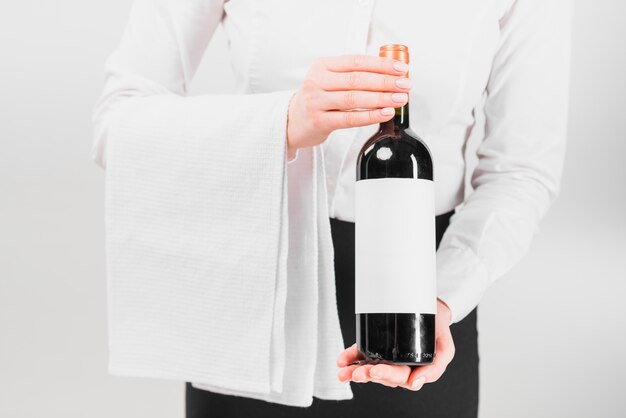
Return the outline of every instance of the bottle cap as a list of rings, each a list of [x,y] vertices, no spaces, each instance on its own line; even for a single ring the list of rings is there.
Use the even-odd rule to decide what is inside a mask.
[[[403,62],[407,64],[409,63],[409,54],[408,47],[404,45],[396,44],[387,44],[389,45],[384,45],[380,47],[379,52],[379,57],[386,57],[395,59]]]

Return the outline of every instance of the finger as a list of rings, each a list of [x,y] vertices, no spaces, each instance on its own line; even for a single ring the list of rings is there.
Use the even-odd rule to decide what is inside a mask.
[[[329,127],[331,130],[354,127],[371,125],[387,121],[394,117],[395,110],[390,107],[388,108],[360,111],[331,111],[323,112],[320,118],[325,126]]]
[[[379,383],[387,384],[389,386],[398,386],[407,382],[411,372],[411,367],[404,365],[398,365],[376,364],[369,370],[369,374],[372,379]]]
[[[356,361],[364,359],[364,356],[359,352],[355,343],[351,346],[345,349],[339,356],[337,360],[337,367],[344,367]]]
[[[320,95],[319,108],[325,110],[369,109],[375,108],[394,107],[400,107],[408,102],[408,93],[388,93],[350,90],[340,92],[338,91],[326,92]]]
[[[334,91],[357,90],[385,92],[408,92],[412,85],[410,79],[400,76],[385,75],[367,72],[356,72],[337,73],[329,72],[322,76],[319,82],[319,87],[327,91]]]
[[[352,373],[352,379],[353,381],[362,383],[367,382],[371,380],[370,376],[369,371],[373,366],[373,364],[364,364],[366,365],[361,365],[356,367]]]
[[[362,71],[395,75],[406,73],[408,70],[408,65],[401,61],[388,58],[357,54],[355,55],[345,55],[323,58],[322,61],[327,69],[334,72],[339,72]]]
[[[338,372],[338,379],[343,382],[344,382],[348,381],[352,379],[353,373],[356,368],[361,367],[358,365],[349,365],[351,366],[341,367]]]
[[[412,374],[409,378],[406,383],[401,386],[405,388],[413,391],[417,391],[421,389],[426,382],[426,377],[422,375],[417,376],[413,378],[413,372]],[[422,367],[417,367],[420,368]]]

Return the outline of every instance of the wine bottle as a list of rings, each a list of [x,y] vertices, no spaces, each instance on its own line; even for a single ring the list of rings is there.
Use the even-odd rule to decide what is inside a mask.
[[[368,139],[358,154],[356,166],[355,215],[355,303],[357,347],[367,361],[395,364],[417,365],[432,363],[435,353],[435,317],[437,305],[436,297],[435,252],[436,247],[433,168],[431,153],[426,145],[409,126],[409,103],[397,109],[394,118],[381,124],[378,131]],[[401,60],[408,64],[409,60],[408,48],[403,45],[385,45],[380,48],[380,56]]]

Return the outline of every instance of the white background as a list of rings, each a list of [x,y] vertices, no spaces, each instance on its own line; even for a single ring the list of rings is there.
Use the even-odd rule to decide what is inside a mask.
[[[130,1],[20,0],[0,5],[0,417],[122,417],[181,418],[184,413],[183,382],[107,376],[106,283],[104,273],[103,198],[103,172],[90,160],[92,107],[102,87],[103,61],[118,42],[128,15]],[[626,163],[626,93],[625,2],[617,0],[578,0],[575,18],[569,147],[561,196],[547,217],[526,259],[491,288],[480,307],[481,418],[564,417],[623,417],[626,406],[624,387],[626,340],[624,333],[626,282]],[[228,92],[232,88],[223,35],[218,32],[194,83],[195,92]]]

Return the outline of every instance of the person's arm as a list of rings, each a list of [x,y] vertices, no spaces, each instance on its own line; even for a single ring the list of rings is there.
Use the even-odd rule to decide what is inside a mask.
[[[518,262],[527,250],[542,218],[558,193],[565,151],[570,65],[570,31],[572,4],[570,0],[515,0],[501,21],[501,39],[488,83],[485,107],[485,137],[477,152],[479,162],[470,181],[474,189],[458,212],[452,217],[437,253],[438,296],[449,306],[452,314],[451,323],[458,322],[476,307],[488,287]]]
[[[188,87],[208,43],[223,14],[222,0],[136,0],[119,46],[107,60],[105,86],[94,112],[93,159],[105,169],[106,197],[106,260],[109,308],[109,370],[112,374],[196,379],[226,388],[259,393],[281,390],[283,359],[280,347],[286,287],[286,133],[288,105],[294,91],[249,95],[209,95],[187,96]],[[213,338],[205,338],[208,328]]]
[[[277,135],[283,134],[288,101],[293,93],[288,91],[257,95],[209,95],[186,97],[188,88],[205,50],[223,14],[223,0],[192,1],[178,2],[170,0],[136,0],[133,4],[130,18],[119,46],[106,62],[106,77],[104,89],[94,111],[94,136],[92,158],[102,166],[106,166],[109,149],[128,128],[137,131],[142,125],[147,128],[157,122],[163,134],[172,128],[179,141],[184,141],[189,133],[201,134],[199,130],[222,130],[227,142],[227,133],[235,128],[240,130],[259,129],[259,134],[264,134],[266,141],[250,141],[246,146],[284,148],[284,142],[279,141]],[[224,158],[238,159],[236,146],[244,144],[240,141],[227,145],[232,148]],[[146,138],[152,142],[151,134],[132,139],[136,143]],[[279,106],[283,111],[277,112],[274,106]]]
[[[341,381],[375,382],[389,386],[419,391],[424,383],[432,383],[439,379],[454,356],[455,349],[448,325],[461,320],[476,307],[486,289],[516,263],[527,249],[541,219],[558,193],[564,155],[568,101],[571,4],[569,0],[516,0],[501,21],[501,41],[493,62],[493,66],[487,88],[486,115],[486,135],[478,151],[479,162],[471,180],[475,190],[451,219],[437,253],[438,304],[435,359],[431,365],[416,367],[379,364],[350,365],[360,359],[356,345],[349,347],[337,358],[338,376]]]
[[[281,392],[285,366],[285,327],[287,258],[305,260],[304,247],[292,246],[288,239],[292,222],[299,231],[315,231],[317,220],[306,218],[308,211],[297,212],[298,207],[313,207],[327,198],[313,196],[314,169],[310,169],[314,147],[322,143],[332,130],[383,122],[393,117],[393,108],[404,105],[410,85],[395,82],[404,78],[407,69],[394,60],[363,56],[327,57],[313,62],[300,90],[266,93],[186,96],[188,85],[223,12],[221,0],[136,0],[121,43],[106,63],[106,85],[94,111],[94,160],[106,170],[106,247],[109,311],[109,371],[115,374],[189,379],[242,393]],[[300,154],[289,167],[299,176],[290,177],[289,182],[300,186],[295,194],[287,192],[287,146]],[[315,240],[312,234],[302,234],[308,241]]]

